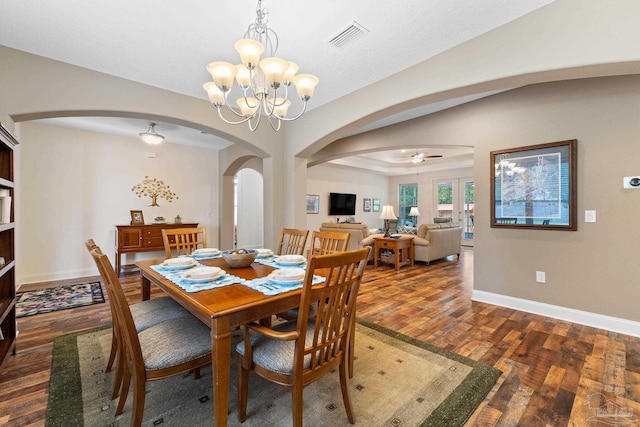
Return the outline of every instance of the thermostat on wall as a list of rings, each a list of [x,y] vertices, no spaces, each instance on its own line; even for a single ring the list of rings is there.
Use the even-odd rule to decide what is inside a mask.
[[[630,188],[628,189],[640,188],[640,176],[633,176],[629,177],[624,177],[623,180],[623,188]]]

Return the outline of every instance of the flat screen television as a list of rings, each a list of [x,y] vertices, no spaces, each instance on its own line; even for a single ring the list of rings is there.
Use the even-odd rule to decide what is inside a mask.
[[[329,208],[329,215],[355,215],[356,205],[356,194],[330,193]]]

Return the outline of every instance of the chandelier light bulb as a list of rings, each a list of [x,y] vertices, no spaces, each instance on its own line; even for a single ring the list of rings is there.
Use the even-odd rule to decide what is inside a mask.
[[[227,62],[217,61],[218,62],[213,62],[207,65],[207,69],[211,75],[215,84],[222,92],[226,92],[230,90],[233,84],[236,72],[236,66]]]
[[[213,105],[217,107],[225,104],[225,100],[224,93],[212,82],[206,82],[203,86],[209,97],[210,101]]]
[[[264,46],[259,41],[245,38],[237,41],[234,45],[235,49],[239,53],[241,60],[242,64],[244,64],[247,69],[251,70],[255,69],[257,64],[260,62],[260,58],[264,50]]]
[[[261,69],[264,73],[267,84],[271,87],[277,89],[281,85],[284,80],[284,76],[289,67],[289,63],[285,60],[280,58],[273,57],[269,57],[261,60],[259,64]]]
[[[301,74],[294,77],[293,82],[296,87],[297,93],[300,98],[304,101],[308,101],[314,93],[315,87],[319,82],[318,78],[312,75],[308,74]]]
[[[236,80],[239,86],[244,89],[250,87],[251,83],[251,72],[242,64],[238,64],[236,67]]]
[[[274,109],[274,113],[276,116],[281,118],[286,116],[288,109],[291,105],[291,101],[288,100],[283,98],[277,98],[274,103],[273,99],[272,98],[269,102],[271,106],[272,105]]]
[[[289,65],[289,66],[286,72],[285,72],[283,84],[289,86],[293,80],[293,79],[299,68],[297,64],[290,61],[288,61]]]
[[[255,98],[239,98],[236,102],[240,108],[241,112],[244,116],[252,116],[257,109],[259,105],[259,101]]]

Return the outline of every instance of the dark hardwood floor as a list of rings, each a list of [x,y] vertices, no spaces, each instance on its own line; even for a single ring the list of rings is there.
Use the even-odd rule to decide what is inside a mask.
[[[468,422],[468,426],[588,426],[620,425],[640,426],[640,339],[482,303],[470,302],[473,283],[473,250],[465,248],[459,261],[453,259],[403,268],[398,272],[387,266],[368,266],[358,302],[358,316],[386,327],[496,367],[504,372],[499,381]],[[18,319],[20,333],[17,343],[17,355],[8,359],[0,370],[0,425],[17,426],[44,426],[53,341],[58,335],[111,323],[107,303],[92,306]],[[140,301],[138,275],[131,274],[121,278],[130,302]],[[608,412],[595,412],[601,404]]]

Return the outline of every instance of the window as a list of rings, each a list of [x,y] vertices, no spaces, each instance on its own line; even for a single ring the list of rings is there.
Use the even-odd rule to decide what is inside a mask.
[[[411,208],[418,205],[418,188],[417,184],[401,184],[399,188],[399,195],[400,193],[399,202],[400,206],[399,211],[399,221],[398,225],[403,226],[415,226],[414,220],[417,218],[408,216]]]

